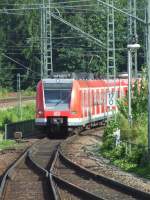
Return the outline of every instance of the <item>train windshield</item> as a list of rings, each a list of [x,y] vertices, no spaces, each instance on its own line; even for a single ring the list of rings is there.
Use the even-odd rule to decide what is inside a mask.
[[[46,107],[52,107],[50,108],[54,107],[56,108],[64,109],[64,107],[68,108],[70,102],[71,94],[71,84],[52,84],[54,83],[45,85],[44,89],[45,97],[45,101]]]

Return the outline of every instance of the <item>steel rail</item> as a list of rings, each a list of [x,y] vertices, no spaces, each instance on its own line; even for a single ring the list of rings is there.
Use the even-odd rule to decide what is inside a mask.
[[[28,155],[30,162],[32,162],[33,165],[43,173],[45,174],[45,177],[49,179],[50,186],[52,191],[53,197],[54,200],[60,200],[60,198],[56,190],[55,184],[53,180],[52,174],[50,173],[49,172],[49,171],[40,166],[40,165],[33,160],[31,154],[32,156],[32,150],[31,149],[28,153]]]
[[[31,148],[28,152],[28,155],[27,155],[30,161],[30,163],[31,161],[33,165],[43,173],[44,173],[46,178],[50,177],[49,176],[49,172],[45,169],[42,167],[37,163],[33,160],[31,154],[32,156],[32,150]]]
[[[61,178],[56,175],[55,176],[54,170],[56,162],[60,154],[60,152],[58,149],[57,151],[54,158],[53,162],[50,169],[50,174],[52,178],[57,184],[61,184],[61,185],[65,186],[74,192],[77,196],[81,196],[85,198],[87,200],[104,200],[104,199],[97,196],[92,193],[85,190],[80,187],[77,186],[77,185],[70,183],[67,181]],[[57,197],[59,195],[58,190],[56,193],[57,188],[55,186],[55,192],[57,196],[56,195],[56,200],[62,199],[59,197],[61,196]]]
[[[36,168],[39,169],[45,174],[46,178],[49,178],[49,181],[52,192],[53,198],[55,200],[59,200],[61,199],[59,194],[57,190],[57,188],[53,179],[52,173],[51,172],[51,168],[53,168],[53,161],[50,167],[50,171],[49,171],[42,167],[36,162],[34,160],[32,157],[32,154],[33,152],[31,148],[28,153],[28,155],[29,159]],[[53,153],[51,157],[51,158],[54,157],[53,160],[54,162],[56,155],[57,157],[58,150],[53,151],[55,152],[55,156]],[[58,145],[56,145],[57,147],[58,149]]]
[[[76,195],[81,197],[83,200],[83,198],[87,200],[106,200],[102,198],[97,196],[94,194],[88,191],[83,189],[80,187],[65,180],[59,177],[54,174],[52,174],[53,178],[54,179],[56,183],[61,185],[61,187],[64,187],[65,185],[65,189],[66,187],[68,191],[70,188],[71,192],[71,193],[75,193]]]
[[[49,176],[52,187],[53,193],[55,196],[55,200],[60,200],[61,198],[57,189],[57,187],[54,181],[53,172],[56,162],[58,158],[58,148],[57,150],[54,157],[53,161],[50,167]],[[58,147],[59,149],[59,146]]]
[[[26,159],[31,163],[33,167],[37,169],[39,172],[40,173],[44,175],[44,176],[48,181],[48,182],[50,185],[52,191],[51,195],[52,195],[54,200],[59,200],[57,193],[55,189],[56,189],[54,182],[52,178],[52,176],[49,172],[49,171],[45,169],[37,163],[36,163],[32,157],[33,149],[36,146],[34,145],[39,145],[41,143],[41,139],[40,141],[36,142],[36,144],[34,144],[25,151],[8,169],[4,175],[1,182],[0,187],[0,198],[1,200],[2,196],[4,193],[5,188],[6,184],[8,178],[12,178],[11,177],[13,173],[15,168],[25,159]]]
[[[13,102],[18,100],[17,97],[9,97],[7,98],[0,98],[0,103],[8,103]],[[36,98],[33,96],[22,96],[22,100],[25,101],[29,100],[33,100]]]
[[[55,200],[61,200],[61,198],[57,189],[57,187],[54,181],[52,173],[49,173],[50,184],[51,186],[54,197]]]
[[[14,162],[10,168],[8,168],[3,177],[0,185],[0,198],[1,198],[4,191],[5,185],[8,178],[11,178],[13,172],[15,167],[24,159],[25,159],[28,153],[29,149],[28,149],[18,158],[20,159],[18,159]]]
[[[145,192],[124,184],[114,180],[101,175],[96,174],[82,166],[75,163],[68,158],[64,155],[63,154],[59,148],[58,155],[60,159],[61,159],[73,168],[81,172],[82,172],[95,180],[96,180],[103,183],[105,185],[113,189],[115,189],[121,192],[123,192],[127,194],[137,198],[138,199],[145,200],[149,200],[150,198],[150,193]]]

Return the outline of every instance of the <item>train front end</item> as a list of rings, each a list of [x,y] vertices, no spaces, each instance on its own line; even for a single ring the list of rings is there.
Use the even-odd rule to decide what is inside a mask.
[[[57,127],[67,127],[68,123],[68,121],[67,120],[70,114],[70,105],[72,88],[73,80],[71,79],[42,79],[38,84],[37,88],[36,105],[36,125],[45,126],[51,130],[56,128]]]

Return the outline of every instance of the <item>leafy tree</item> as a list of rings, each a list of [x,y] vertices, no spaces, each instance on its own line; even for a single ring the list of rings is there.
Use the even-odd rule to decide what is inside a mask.
[[[39,9],[22,10],[23,7],[33,7],[33,4],[43,3],[43,0],[10,0],[9,2],[5,0],[1,0],[0,9],[16,8],[19,10],[9,13],[0,13],[0,40],[1,66],[0,75],[1,85],[5,87],[15,87],[14,81],[17,73],[20,73],[22,77],[22,83],[23,89],[35,85],[40,78],[40,59],[41,55],[40,46],[41,10],[39,6]],[[53,18],[52,19],[52,25],[53,61],[54,71],[85,71],[96,72],[102,75],[106,73],[106,57],[107,53],[106,49],[99,46],[94,42],[90,40],[82,34],[76,31],[72,28]],[[65,2],[60,0],[52,0],[52,12],[98,39],[100,39],[105,45],[107,40],[107,8],[103,5],[94,0],[85,2],[74,2],[70,0]],[[127,49],[126,51],[128,30],[127,27],[127,16],[115,11],[115,26],[116,48],[116,66],[118,71],[126,71],[127,67],[126,61],[127,57]],[[144,51],[145,44],[144,41],[144,34],[145,30],[141,23],[137,22],[139,41],[142,47],[139,51],[139,57],[138,62],[140,71],[140,66],[145,62]],[[140,10],[146,5],[146,0],[137,1],[137,6],[141,9],[136,11],[139,17],[144,18],[144,11]],[[127,9],[127,0],[115,0],[114,3],[116,7],[123,9]],[[2,52],[5,54],[22,65],[18,64],[7,58],[2,56]],[[6,71],[1,69],[6,68]],[[10,81],[7,80],[9,76]],[[48,3],[48,0],[44,2]]]

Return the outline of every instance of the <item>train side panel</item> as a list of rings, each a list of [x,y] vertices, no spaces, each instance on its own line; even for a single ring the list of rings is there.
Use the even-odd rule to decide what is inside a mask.
[[[92,123],[98,122],[107,118],[108,114],[110,117],[116,111],[117,111],[116,99],[121,98],[126,95],[127,91],[127,84],[128,86],[127,80],[118,80],[116,81],[116,85],[114,88],[114,84],[113,80],[110,84],[109,88],[108,89],[108,84],[106,80],[93,80],[89,81],[78,81],[79,85],[80,95],[77,97],[80,97],[81,115],[80,114],[81,118],[77,120],[81,122],[77,125],[84,126],[85,126]],[[116,96],[114,96],[115,94],[116,92]]]
[[[93,124],[91,123],[96,123],[107,118],[108,114],[110,117],[116,109],[117,110],[115,99],[121,98],[127,94],[127,89],[128,83],[127,79],[117,79],[114,87],[114,81],[110,81],[109,86],[107,80],[74,80],[70,81],[62,80],[58,81],[47,79],[48,80],[43,80],[39,82],[37,86],[36,107],[36,124],[39,125],[51,126],[60,125],[64,125],[70,127],[85,126]],[[73,84],[68,86],[65,89],[65,84]],[[48,99],[44,96],[48,94]],[[54,100],[54,94],[57,97]],[[58,94],[62,96],[58,98]],[[46,83],[46,86],[43,85]],[[56,86],[59,85],[59,88]],[[54,89],[53,85],[54,83]]]
[[[43,85],[42,81],[40,81],[37,86],[36,101],[36,124],[37,125],[45,126],[47,121],[45,116],[44,105],[44,96],[43,89]]]
[[[82,121],[82,101],[81,97],[80,88],[78,81],[74,80],[73,83],[72,91],[71,95],[70,110],[70,114],[68,116],[68,126],[73,126],[71,127],[78,126],[82,126],[83,122]]]

